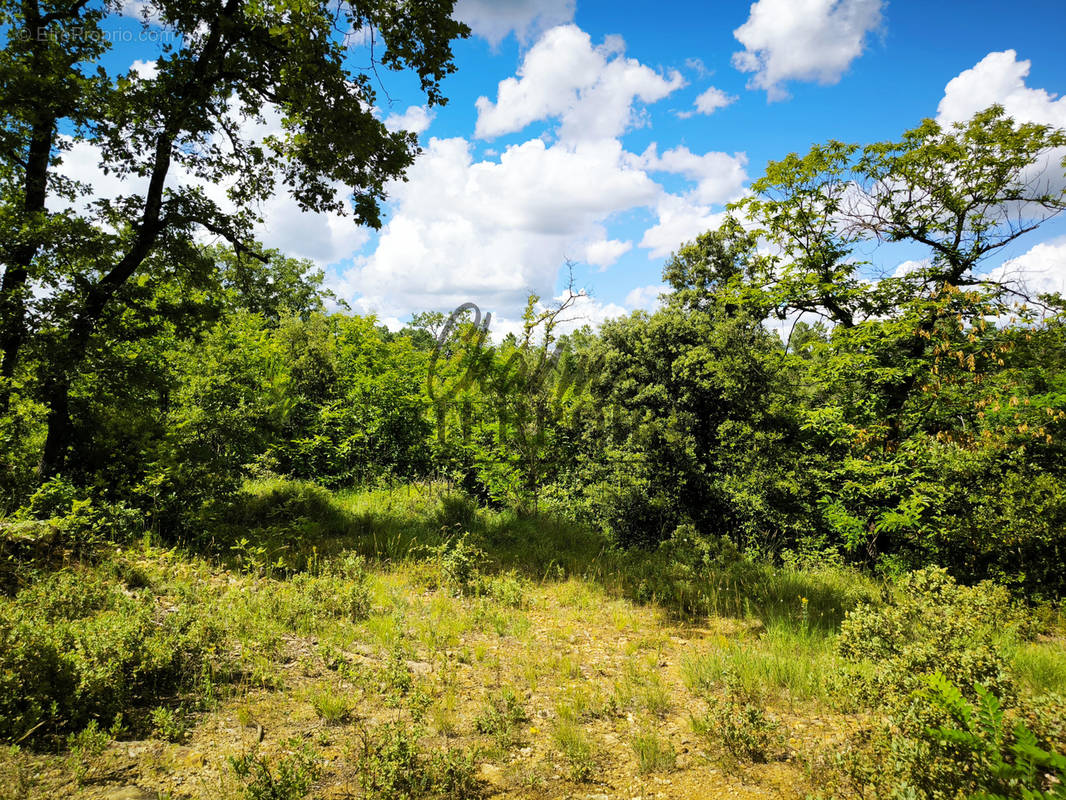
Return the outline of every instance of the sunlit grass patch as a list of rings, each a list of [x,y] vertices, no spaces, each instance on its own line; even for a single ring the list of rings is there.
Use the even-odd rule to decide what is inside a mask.
[[[735,640],[722,639],[706,650],[684,657],[681,662],[681,675],[687,687],[696,692],[713,692],[719,690],[727,678],[737,683],[747,693],[753,695],[776,695],[788,701],[822,700],[826,697],[825,676],[833,671],[837,663],[831,639],[822,634],[776,621],[760,637]]]
[[[1014,649],[1011,660],[1015,670],[1024,683],[1036,692],[1053,692],[1066,695],[1066,649],[1061,642],[1046,643],[1039,642],[1026,644]]]
[[[639,772],[643,774],[673,771],[676,766],[677,753],[673,746],[665,739],[653,730],[647,729],[633,736],[631,740],[631,746],[636,757]]]

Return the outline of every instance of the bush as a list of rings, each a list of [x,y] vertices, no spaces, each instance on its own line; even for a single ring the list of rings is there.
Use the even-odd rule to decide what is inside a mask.
[[[480,733],[492,736],[499,747],[506,749],[518,740],[518,726],[528,720],[528,715],[514,691],[508,687],[504,687],[500,690],[488,696],[481,713],[475,721],[475,728]]]
[[[384,724],[371,731],[362,731],[362,748],[358,766],[363,794],[369,800],[396,800],[400,798],[434,797],[467,800],[479,795],[474,775],[474,760],[471,754],[455,749],[439,752],[427,759],[418,745],[422,734],[421,728],[407,726],[398,722]]]
[[[1062,738],[1063,703],[1052,696],[1037,698],[1024,696],[1008,668],[1005,652],[1017,641],[1031,634],[1031,616],[1013,607],[1005,589],[985,584],[974,587],[959,586],[942,568],[927,568],[903,577],[889,601],[879,608],[863,605],[847,615],[839,639],[840,654],[852,662],[843,680],[860,688],[853,694],[878,708],[884,715],[852,737],[851,746],[833,758],[847,785],[843,792],[861,792],[871,787],[876,796],[908,797],[917,800],[943,800],[965,796],[1042,798],[1055,784],[1049,776],[1065,763],[1055,753],[1055,740]]]
[[[272,769],[265,759],[250,753],[230,758],[230,765],[242,783],[242,796],[248,800],[298,800],[308,795],[320,772],[317,757],[307,744],[296,740],[289,740],[290,752],[279,760],[276,767]]]
[[[158,703],[158,697],[187,685],[197,675],[211,648],[222,636],[204,610],[180,609],[164,614],[149,596],[130,594],[91,575],[69,569],[58,572],[19,593],[14,599],[0,600],[0,737],[17,739],[24,736],[35,740],[81,729],[93,719],[108,724],[129,707]]]
[[[104,544],[126,542],[144,531],[144,521],[141,513],[122,503],[111,503],[93,497],[88,491],[79,488],[62,478],[56,477],[42,484],[14,516],[16,523],[45,523],[51,534],[49,541],[52,549],[63,549],[77,556],[87,555]],[[23,525],[22,530],[34,527]]]
[[[735,675],[726,674],[726,696],[722,698],[707,694],[708,711],[702,716],[692,718],[692,725],[695,732],[720,745],[725,751],[738,760],[747,762],[764,763],[778,757],[784,742],[781,724],[767,715],[760,699],[744,690]]]
[[[923,688],[925,677],[939,671],[955,684],[967,688],[979,683],[1001,694],[1012,694],[1015,686],[999,644],[1012,634],[1024,633],[1028,619],[1012,606],[1007,590],[986,583],[973,588],[959,585],[941,568],[930,567],[904,576],[889,601],[879,607],[864,603],[847,613],[840,630],[839,654],[853,663],[864,662],[849,674],[860,685],[858,694],[896,711],[907,704],[913,691]]]
[[[954,800],[961,797],[1039,800],[1063,797],[1066,760],[1055,747],[1027,725],[1025,707],[1006,707],[996,695],[978,683],[965,693],[977,698],[971,702],[962,691],[938,672],[924,678],[923,687],[915,692],[907,709],[866,733],[836,760],[850,786],[848,791],[873,790],[876,796],[913,798],[917,800]]]

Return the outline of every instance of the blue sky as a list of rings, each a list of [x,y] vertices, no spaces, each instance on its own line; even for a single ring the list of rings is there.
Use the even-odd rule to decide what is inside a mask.
[[[957,120],[998,101],[1017,117],[1066,127],[1066,62],[1062,50],[1066,3],[1049,0],[1013,3],[856,0],[761,0],[757,2],[596,2],[580,0],[460,0],[457,11],[476,34],[455,47],[458,72],[444,83],[449,105],[426,113],[417,86],[409,76],[385,73],[377,105],[389,124],[417,128],[425,151],[405,182],[394,185],[381,232],[353,229],[347,220],[302,215],[282,197],[264,209],[263,240],[325,267],[331,286],[359,312],[372,312],[395,325],[418,309],[449,309],[469,299],[494,312],[504,327],[516,320],[529,290],[548,297],[560,290],[565,259],[573,261],[577,284],[592,293],[583,310],[589,322],[651,304],[659,288],[663,260],[680,244],[716,223],[726,202],[739,196],[770,160],[832,138],[862,143],[896,136],[925,117]],[[1066,283],[1066,224],[1057,220],[1004,254],[1051,289]],[[916,254],[897,249],[866,253],[888,269]],[[150,45],[116,47],[113,59],[151,61]]]

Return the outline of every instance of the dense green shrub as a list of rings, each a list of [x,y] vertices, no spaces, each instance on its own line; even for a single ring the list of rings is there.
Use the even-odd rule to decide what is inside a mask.
[[[851,664],[837,677],[844,698],[875,707],[877,715],[834,760],[850,791],[869,788],[878,796],[941,800],[963,796],[1045,797],[1041,791],[1060,791],[1049,776],[1066,764],[1054,751],[1063,745],[1062,719],[1066,705],[1054,696],[1034,697],[1022,691],[1007,659],[1010,646],[1034,635],[1032,615],[1014,605],[1007,590],[987,583],[972,587],[958,585],[943,568],[927,568],[902,577],[888,601],[877,607],[864,604],[849,613],[841,626],[839,653]]]
[[[0,737],[17,739],[29,735],[37,739],[79,729],[94,718],[107,724],[131,707],[157,705],[159,697],[188,685],[199,673],[221,635],[210,614],[191,606],[164,611],[151,596],[127,591],[79,569],[65,569],[48,575],[10,599],[0,598]]]
[[[1014,692],[1014,682],[1000,644],[1024,632],[1029,622],[1025,613],[1015,608],[1006,589],[989,584],[967,587],[956,583],[943,568],[930,567],[906,575],[899,581],[888,602],[876,607],[864,603],[848,613],[842,624],[838,648],[842,656],[852,662],[864,662],[866,669],[856,674],[868,676],[867,697],[896,709],[907,703],[912,693],[924,686],[925,677],[938,671],[960,687],[972,687],[978,682],[1004,696]]]
[[[416,799],[426,797],[447,798],[451,800],[461,800],[478,797],[480,793],[474,775],[474,760],[472,754],[456,749],[441,751],[427,757],[420,747],[422,729],[397,723],[385,723],[371,730],[363,730],[358,766],[363,795],[370,800]]]

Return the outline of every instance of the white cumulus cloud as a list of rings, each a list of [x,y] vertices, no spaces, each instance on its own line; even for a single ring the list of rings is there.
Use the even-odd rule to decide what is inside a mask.
[[[474,161],[471,144],[463,138],[431,139],[425,151],[408,172],[408,181],[391,185],[392,213],[372,254],[360,260],[339,279],[335,288],[361,308],[399,317],[418,308],[451,308],[467,301],[516,317],[529,291],[549,291],[566,257],[594,256],[603,264],[626,244],[604,240],[603,222],[614,213],[654,203],[661,189],[647,174],[626,162],[620,141],[608,140],[569,147],[536,139],[508,147],[498,161]]]
[[[619,37],[608,37],[602,45],[594,46],[589,35],[574,25],[563,25],[548,31],[526,54],[516,76],[499,82],[496,102],[481,96],[476,103],[478,114],[475,135],[481,138],[491,138],[519,131],[537,120],[559,119],[558,137],[565,142],[617,137],[642,121],[634,103],[654,103],[684,85],[684,78],[677,70],[664,75],[633,59],[623,57],[624,44]]]
[[[883,0],[760,0],[752,4],[748,20],[733,33],[745,49],[733,55],[733,65],[741,71],[754,73],[748,84],[749,88],[766,90],[769,101],[788,98],[784,84],[794,80],[833,84],[839,81],[854,60],[862,54],[868,34],[881,25]]]
[[[747,158],[744,153],[730,154],[712,151],[699,156],[684,146],[669,149],[659,156],[654,143],[634,162],[651,171],[679,174],[698,183],[690,198],[701,204],[722,204],[738,198],[747,179],[746,168]]]
[[[401,114],[393,113],[384,118],[384,125],[389,131],[406,130],[420,135],[428,129],[435,115],[433,111],[429,110],[425,106],[411,105]]]
[[[575,9],[575,0],[459,0],[455,8],[455,17],[470,26],[473,33],[487,39],[493,46],[497,45],[512,32],[524,43],[535,35],[553,26],[572,21]]]
[[[989,53],[973,67],[962,72],[946,84],[944,96],[938,106],[938,122],[948,123],[966,120],[975,113],[997,103],[1003,105],[1007,113],[1018,120],[1062,127],[1066,127],[1066,97],[1059,98],[1043,89],[1030,88],[1025,84],[1032,63],[1028,60],[1018,60],[1016,50]]]
[[[1022,255],[1007,261],[982,276],[992,280],[1008,283],[1026,295],[1032,297],[1038,294],[1053,293],[1060,293],[1066,296],[1066,237],[1060,237],[1050,241],[1038,244]]]
[[[724,220],[725,212],[713,212],[709,206],[695,202],[689,198],[671,194],[662,194],[656,205],[657,223],[645,231],[639,246],[649,249],[649,258],[659,258],[668,256],[684,242],[692,240],[701,233],[718,227]]]
[[[585,261],[591,264],[599,266],[603,270],[615,263],[621,256],[632,249],[632,242],[626,241],[601,239],[587,244],[585,250]]]
[[[717,110],[729,106],[738,99],[735,95],[731,95],[713,86],[711,86],[699,95],[694,102],[696,112],[706,115],[711,115]]]

